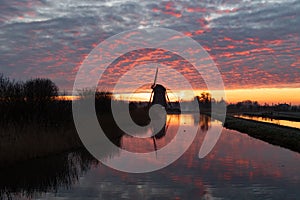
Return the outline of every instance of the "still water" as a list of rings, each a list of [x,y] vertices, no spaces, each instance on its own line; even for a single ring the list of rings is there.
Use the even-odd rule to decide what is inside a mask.
[[[169,115],[167,119],[167,125],[165,133],[156,138],[138,139],[125,135],[120,138],[119,144],[124,149],[135,152],[146,152],[160,149],[175,138],[179,126],[184,126],[187,135],[192,128],[199,126],[199,130],[193,143],[179,159],[170,165],[158,171],[142,174],[130,174],[114,170],[98,162],[86,151],[76,151],[23,163],[0,172],[0,192],[3,199],[9,198],[14,199],[49,199],[53,200],[70,199],[300,199],[300,154],[260,141],[240,132],[224,129],[215,147],[206,157],[199,159],[198,154],[203,140],[206,134],[210,134],[215,127],[221,126],[220,122],[213,120],[206,116],[186,114],[188,115]],[[107,159],[114,159],[119,157],[121,152],[108,152]],[[156,156],[160,156],[158,151]]]
[[[300,129],[300,122],[295,121],[285,120],[274,119],[266,117],[251,116],[245,115],[235,115],[235,117],[237,117],[245,119],[249,119],[251,120],[263,122],[275,124],[279,125],[286,126],[294,128],[296,128]]]

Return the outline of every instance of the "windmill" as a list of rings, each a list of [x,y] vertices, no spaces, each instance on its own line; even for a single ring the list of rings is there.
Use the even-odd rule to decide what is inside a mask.
[[[160,84],[156,84],[157,79],[158,75],[158,68],[156,68],[156,71],[153,84],[151,86],[152,91],[151,94],[150,99],[148,104],[148,108],[151,105],[158,104],[162,106],[167,110],[168,109],[167,105],[171,106],[171,104],[168,96],[166,91],[168,90],[164,87],[164,86]],[[153,101],[152,98],[152,96],[153,97]],[[168,100],[168,104],[167,102]],[[151,101],[152,100],[152,103]]]

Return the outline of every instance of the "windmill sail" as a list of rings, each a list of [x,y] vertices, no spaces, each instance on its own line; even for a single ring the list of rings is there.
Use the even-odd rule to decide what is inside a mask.
[[[153,89],[155,87],[157,79],[158,73],[158,66],[156,69],[155,78],[154,76],[154,81],[151,87]]]

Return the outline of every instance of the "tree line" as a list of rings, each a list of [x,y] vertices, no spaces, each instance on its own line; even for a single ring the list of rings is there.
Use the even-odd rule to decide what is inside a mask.
[[[11,80],[7,77],[6,77],[2,74],[0,74],[0,98],[2,102],[9,102],[20,101],[35,102],[40,101],[38,102],[50,101],[54,99],[54,98],[58,96],[59,88],[49,79],[41,78],[31,79],[27,81],[23,82],[12,80]]]
[[[51,125],[56,124],[59,122],[71,121],[72,117],[71,112],[71,103],[66,101],[57,101],[56,98],[59,93],[59,89],[54,82],[49,79],[43,78],[38,78],[32,79],[25,81],[18,81],[12,80],[0,73],[0,122],[2,125],[6,125],[10,126],[15,124],[16,125],[24,124],[32,122],[39,124],[47,124]]]
[[[45,124],[49,123],[54,124],[61,124],[62,121],[72,121],[72,106],[71,101],[59,99],[57,98],[59,94],[59,88],[54,82],[46,78],[37,78],[28,80],[23,82],[12,80],[0,73],[0,123],[7,124],[12,122],[16,123],[23,122],[35,122]],[[81,101],[92,96],[95,97],[95,107],[97,112],[106,113],[111,111],[110,106],[112,98],[112,92],[96,91],[93,96],[93,90],[87,89],[83,89],[82,91],[78,91]]]

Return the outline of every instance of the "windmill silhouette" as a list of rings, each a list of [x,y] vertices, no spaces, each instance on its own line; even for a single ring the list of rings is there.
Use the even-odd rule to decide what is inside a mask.
[[[148,105],[149,108],[151,105],[158,104],[165,108],[167,112],[172,106],[169,97],[167,93],[167,89],[162,85],[160,84],[156,84],[158,73],[158,68],[156,68],[156,70],[153,83],[151,86],[152,91],[150,97]],[[153,100],[152,98],[153,96]]]
[[[168,113],[172,112],[173,113],[180,113],[180,109],[176,108],[173,108],[169,98],[168,95],[167,90],[163,85],[155,83],[157,82],[158,74],[158,68],[156,68],[156,71],[153,83],[151,86],[152,91],[150,97],[148,105],[148,109],[151,105],[158,104],[165,108],[166,112]]]

